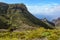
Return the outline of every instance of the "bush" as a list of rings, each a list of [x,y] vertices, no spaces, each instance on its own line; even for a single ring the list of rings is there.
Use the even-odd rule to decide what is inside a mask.
[[[6,32],[2,33],[1,31],[0,36],[0,40],[17,40],[21,39],[26,40],[31,40],[37,38],[37,39],[41,39],[44,38],[42,39],[47,38],[49,40],[58,40],[60,37],[60,30],[53,29],[53,30],[50,29],[38,28],[34,30],[23,31],[21,32],[11,32],[13,33],[9,32]]]

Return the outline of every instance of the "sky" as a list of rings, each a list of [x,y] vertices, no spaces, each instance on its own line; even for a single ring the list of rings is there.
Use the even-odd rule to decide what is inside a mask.
[[[0,0],[0,2],[4,2],[10,4],[20,3],[24,3],[29,11],[30,12],[35,16],[38,18],[45,18],[45,17],[49,20],[55,19],[59,17],[60,17],[60,0]]]

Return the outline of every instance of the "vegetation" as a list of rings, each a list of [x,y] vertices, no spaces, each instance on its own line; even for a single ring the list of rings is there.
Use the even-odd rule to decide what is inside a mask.
[[[0,3],[1,7],[0,5],[0,18],[1,22],[0,20],[0,26],[3,26],[1,27],[0,28],[1,29],[10,29],[19,28],[23,27],[23,24],[33,27],[34,27],[38,26],[37,27],[41,26],[45,28],[54,28],[54,27],[47,24],[48,23],[43,22],[39,19],[34,16],[29,12],[24,4],[12,4]]]
[[[58,29],[53,29],[56,28],[51,25],[51,24],[55,25],[54,24],[48,21],[45,22],[39,19],[34,16],[29,12],[24,4],[10,4],[0,3],[1,7],[0,5],[0,29],[4,29],[9,31],[0,30],[0,40],[39,40],[37,39],[41,40],[39,39],[48,40],[59,40],[60,36],[60,30]],[[17,30],[19,31],[14,31]],[[48,23],[47,24],[47,22],[48,22]],[[50,24],[49,25],[49,23],[50,23]],[[47,29],[46,30],[46,28],[47,28]]]
[[[13,33],[9,32],[0,32],[0,40],[23,40],[21,39],[26,40],[31,40],[36,39],[34,40],[38,39],[42,39],[46,40],[44,39],[49,40],[58,40],[60,37],[60,30],[54,29],[53,30],[49,29],[45,29],[41,27],[42,28],[38,28],[34,30],[29,30],[18,32],[11,32]]]

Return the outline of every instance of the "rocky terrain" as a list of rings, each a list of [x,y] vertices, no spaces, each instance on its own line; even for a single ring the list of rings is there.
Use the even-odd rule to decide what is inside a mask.
[[[30,13],[24,4],[8,4],[0,2],[0,29],[8,29],[6,28],[12,29],[10,28],[14,29],[18,28],[23,29],[25,28],[28,29],[36,27],[40,27],[49,28],[54,28],[52,24],[51,26],[37,18]]]
[[[55,25],[55,27],[60,28],[60,17],[56,19],[55,19],[52,21]]]

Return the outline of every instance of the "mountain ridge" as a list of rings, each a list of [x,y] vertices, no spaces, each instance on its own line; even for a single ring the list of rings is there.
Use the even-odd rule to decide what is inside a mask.
[[[5,3],[0,3],[1,6],[0,6],[0,14],[2,13],[2,15],[0,15],[0,20],[4,20],[4,21],[0,22],[1,23],[3,22],[3,23],[5,23],[6,25],[3,24],[1,26],[4,25],[2,28],[4,28],[5,26],[6,28],[9,27],[9,28],[23,28],[23,29],[26,28],[26,27],[23,27],[27,25],[27,26],[31,26],[31,27],[38,27],[39,26],[39,27],[50,28],[50,29],[55,28],[53,26],[52,27],[47,24],[34,16],[34,15],[33,15],[28,11],[27,7],[24,4],[5,4]],[[30,27],[27,27],[30,28]],[[25,25],[23,26],[23,25]],[[2,4],[2,5],[1,4]],[[8,25],[8,26],[7,26]],[[7,27],[6,27],[7,26]],[[0,27],[1,28],[1,27]]]
[[[56,18],[58,19],[53,19],[52,22],[55,23],[55,26],[60,26],[60,17]]]

